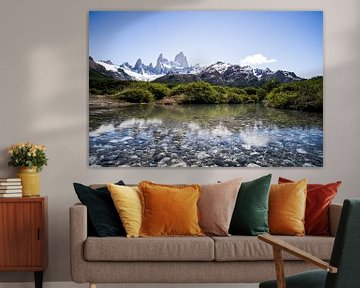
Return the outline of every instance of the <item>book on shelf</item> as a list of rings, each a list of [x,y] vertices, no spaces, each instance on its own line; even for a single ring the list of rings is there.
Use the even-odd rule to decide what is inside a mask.
[[[22,186],[20,185],[16,185],[18,186],[0,186],[0,194],[1,193],[2,193],[1,191],[6,190],[13,190],[22,189]]]
[[[22,193],[0,193],[0,198],[5,198],[18,197],[22,197]]]
[[[21,185],[21,182],[0,182],[0,187],[3,186],[17,186]]]
[[[0,192],[0,194],[11,194],[22,193],[22,189],[8,189],[4,190],[6,189],[1,189]]]
[[[21,182],[21,178],[0,178],[0,182]]]

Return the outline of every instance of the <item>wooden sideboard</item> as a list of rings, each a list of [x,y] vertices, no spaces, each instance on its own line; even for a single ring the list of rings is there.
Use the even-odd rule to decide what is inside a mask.
[[[30,197],[28,198],[0,198],[0,271],[30,271],[34,272],[36,288],[42,288],[43,272],[47,265],[48,250],[47,245],[47,197]]]

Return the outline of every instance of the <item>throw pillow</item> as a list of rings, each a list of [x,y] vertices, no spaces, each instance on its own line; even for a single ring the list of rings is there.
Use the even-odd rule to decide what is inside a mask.
[[[339,187],[342,181],[338,181],[334,183],[324,184],[307,184],[307,195],[305,217],[305,233],[308,235],[329,236],[329,226],[330,228],[329,219],[329,208],[330,204],[336,195]],[[278,183],[292,183],[293,181],[285,178],[279,177]]]
[[[80,201],[87,207],[87,211],[89,227],[93,229],[94,236],[104,237],[109,236],[126,236],[125,230],[121,222],[108,189],[104,187],[97,189],[93,189],[87,186],[77,183],[73,183],[74,188],[77,195]],[[125,185],[121,180],[116,184],[121,185]]]
[[[243,182],[238,193],[235,206],[230,225],[229,233],[235,235],[250,235],[255,236],[261,233],[269,233],[268,220],[268,204],[270,184],[272,175],[270,174],[248,182]]]
[[[189,185],[177,186],[156,184],[148,181],[142,181],[138,186],[141,192],[143,208],[142,217],[142,222],[140,232],[140,236],[172,236],[176,235],[181,236],[202,236],[203,234],[198,224],[199,219],[198,216],[197,202],[200,194],[200,187],[197,185]]]
[[[110,192],[115,205],[116,209],[125,228],[127,237],[139,237],[139,233],[141,224],[141,211],[142,209],[140,193],[138,188],[136,187],[120,186],[112,184],[108,184],[107,186]]]
[[[229,181],[215,184],[201,185],[201,194],[198,202],[198,206],[200,214],[200,219],[199,224],[204,233],[208,235],[225,236],[229,236],[229,230],[231,219],[239,190],[242,182],[242,178],[238,178]]]
[[[281,184],[275,184],[271,185],[269,199],[269,226],[271,234],[277,234],[288,235],[303,236],[305,232],[304,222],[306,202],[306,194],[307,179],[303,179],[297,182]]]

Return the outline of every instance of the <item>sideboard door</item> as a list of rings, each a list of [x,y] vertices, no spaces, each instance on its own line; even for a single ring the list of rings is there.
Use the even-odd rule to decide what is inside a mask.
[[[44,257],[45,244],[44,233],[44,207],[42,202],[15,202],[0,202],[0,270],[18,270],[24,268],[39,267],[44,266]]]

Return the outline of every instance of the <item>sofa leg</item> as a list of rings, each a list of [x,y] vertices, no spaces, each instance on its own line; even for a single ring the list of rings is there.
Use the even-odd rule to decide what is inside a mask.
[[[94,283],[89,283],[89,288],[96,288],[96,284]]]

